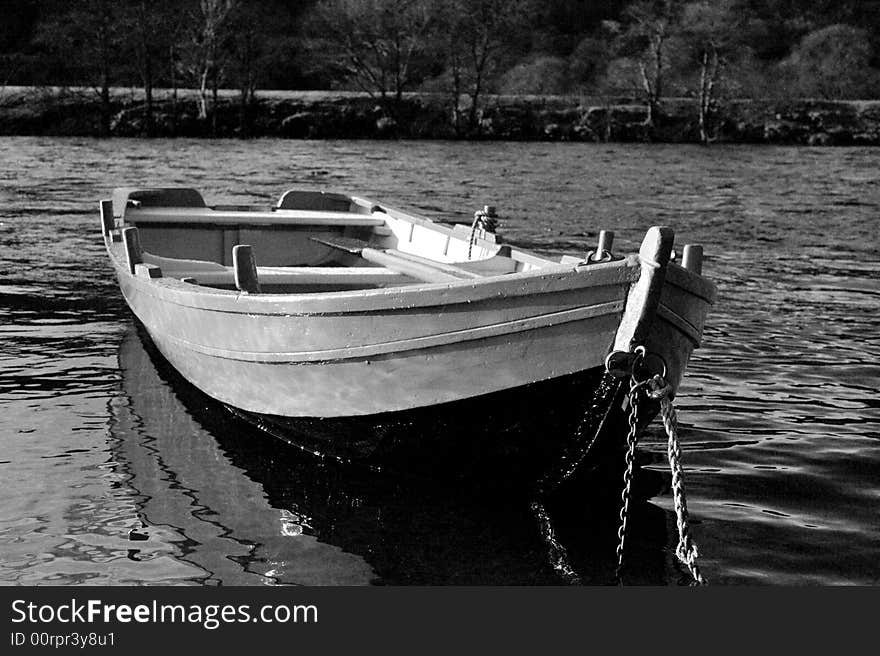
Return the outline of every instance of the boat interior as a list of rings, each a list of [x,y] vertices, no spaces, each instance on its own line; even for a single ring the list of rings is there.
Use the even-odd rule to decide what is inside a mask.
[[[494,216],[494,209],[487,207],[475,214],[475,225],[437,223],[359,198],[336,193],[295,190],[284,193],[274,208],[260,208],[226,205],[208,206],[199,192],[193,189],[122,189],[115,190],[112,199],[101,203],[104,234],[108,242],[122,242],[132,272],[148,277],[171,277],[204,286],[255,293],[308,293],[470,281],[539,269],[570,270],[579,258],[565,256],[560,263],[502,244],[481,219]]]

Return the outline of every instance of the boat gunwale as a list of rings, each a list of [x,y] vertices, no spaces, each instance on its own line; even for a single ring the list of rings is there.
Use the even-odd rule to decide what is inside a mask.
[[[704,301],[710,304],[714,304],[717,298],[717,286],[713,282],[702,276],[686,269],[676,262],[671,262],[667,265],[665,283],[671,285],[699,298]]]

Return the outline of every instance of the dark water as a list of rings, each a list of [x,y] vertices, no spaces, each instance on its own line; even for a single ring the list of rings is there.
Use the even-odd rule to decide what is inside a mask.
[[[677,229],[679,243],[702,242],[707,253],[705,272],[719,284],[719,299],[679,397],[690,507],[703,570],[713,583],[876,584],[880,575],[880,253],[880,150],[793,148],[263,141],[243,142],[85,140],[6,138],[0,142],[0,580],[7,584],[75,583],[344,584],[377,583],[560,583],[526,500],[407,483],[310,459],[238,422],[175,379],[145,348],[113,282],[98,232],[97,201],[118,185],[194,185],[216,202],[270,201],[290,186],[328,187],[423,211],[432,217],[465,220],[483,203],[498,204],[507,240],[544,252],[585,251],[600,227],[617,231],[617,251],[634,249],[648,225],[666,223]],[[613,573],[616,489],[589,495],[558,516],[557,534],[584,582],[608,583]],[[664,493],[635,506],[626,578],[629,583],[678,584],[687,580],[669,555],[676,542],[670,496]],[[642,450],[663,470],[663,435],[655,426]]]

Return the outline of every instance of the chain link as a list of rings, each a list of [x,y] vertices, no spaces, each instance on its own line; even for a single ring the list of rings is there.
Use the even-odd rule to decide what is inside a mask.
[[[624,550],[633,476],[635,454],[638,438],[639,405],[638,398],[639,393],[643,385],[632,379],[627,399],[629,413],[628,417],[629,427],[627,438],[627,449],[625,457],[624,485],[621,495],[620,525],[618,531],[617,562],[616,579],[620,580],[623,566]]]
[[[626,533],[631,495],[635,452],[638,440],[639,406],[639,397],[643,392],[646,397],[660,402],[661,417],[668,437],[667,452],[671,471],[673,499],[679,538],[675,553],[676,557],[687,567],[696,584],[703,585],[708,583],[702,575],[696,562],[699,555],[697,547],[690,534],[689,516],[684,486],[684,474],[681,462],[681,448],[678,432],[677,415],[670,396],[671,387],[662,375],[657,374],[646,380],[638,381],[635,376],[631,376],[630,389],[627,397],[629,430],[627,437],[627,448],[625,459],[624,485],[621,496],[620,525],[618,531],[617,562],[616,579],[621,581]]]

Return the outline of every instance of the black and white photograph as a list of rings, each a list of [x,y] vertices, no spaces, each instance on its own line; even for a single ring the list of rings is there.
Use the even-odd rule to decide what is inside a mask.
[[[880,568],[880,3],[839,0],[0,0],[0,585],[224,588],[292,586],[571,587],[877,586]],[[101,633],[93,641],[49,636],[39,646],[114,645]],[[39,635],[12,624],[12,645]],[[285,611],[291,622],[309,618],[300,606]]]

